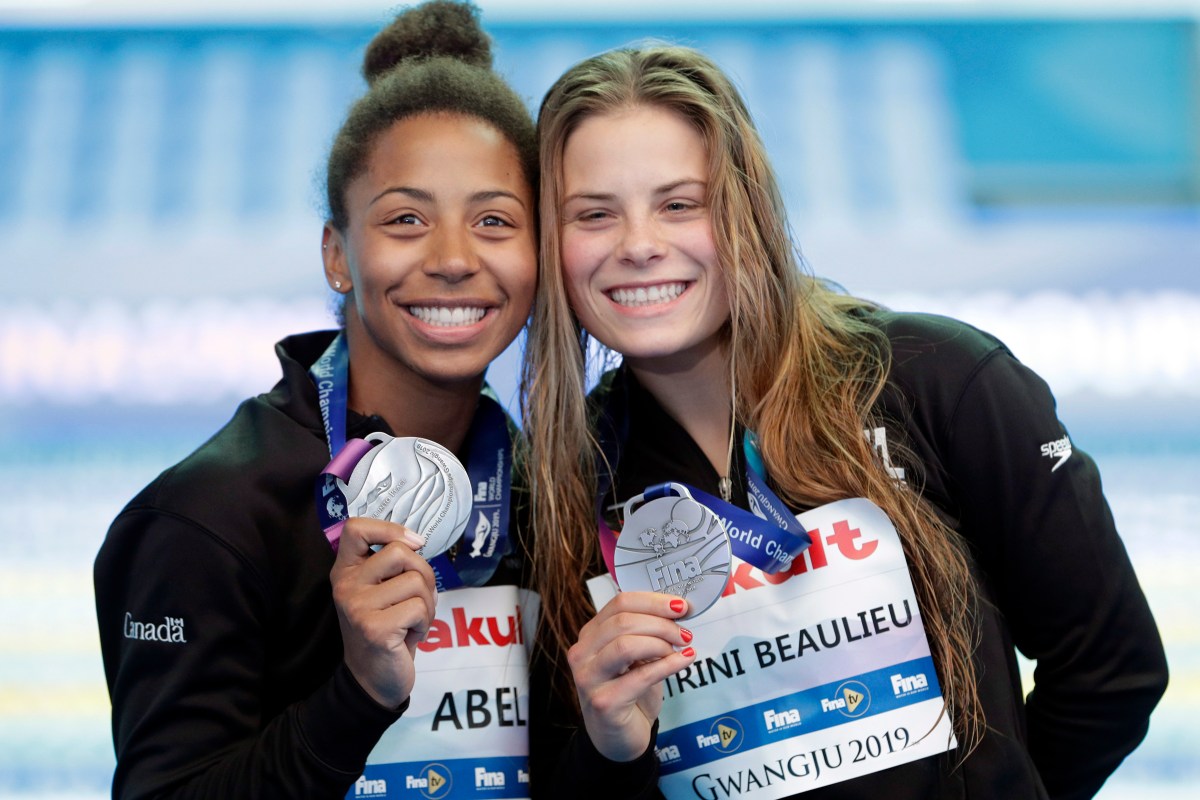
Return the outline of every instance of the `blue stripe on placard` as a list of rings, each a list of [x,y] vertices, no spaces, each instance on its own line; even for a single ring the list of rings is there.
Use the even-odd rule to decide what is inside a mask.
[[[782,740],[829,728],[854,720],[869,717],[939,697],[940,689],[932,659],[924,657],[818,686],[660,732],[656,744],[662,774],[670,774],[712,762],[738,752],[743,752]]]
[[[515,756],[392,763],[366,766],[363,774],[347,793],[347,800],[362,798],[385,800],[389,798],[425,798],[429,800],[446,800],[450,798],[468,798],[475,800],[529,797],[528,757]]]

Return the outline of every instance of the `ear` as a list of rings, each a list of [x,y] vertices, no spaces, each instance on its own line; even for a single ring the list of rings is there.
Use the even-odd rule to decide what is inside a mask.
[[[326,221],[322,236],[322,256],[327,283],[332,290],[340,294],[348,294],[353,287],[347,262],[344,238],[343,234],[330,223]]]

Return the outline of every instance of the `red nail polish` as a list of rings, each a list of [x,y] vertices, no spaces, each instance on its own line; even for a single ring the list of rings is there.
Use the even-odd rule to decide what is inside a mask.
[[[671,610],[677,613],[684,611],[686,605],[684,599],[677,598],[670,601],[670,606]]]
[[[692,632],[685,628],[680,628],[681,637],[685,643],[691,642],[693,638]]]
[[[688,658],[692,658],[695,654],[694,648],[688,647],[681,651],[681,654]]]

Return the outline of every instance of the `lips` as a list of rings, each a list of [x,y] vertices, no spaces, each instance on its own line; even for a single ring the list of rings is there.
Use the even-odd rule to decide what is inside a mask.
[[[654,285],[612,289],[607,291],[607,296],[615,303],[621,306],[630,308],[641,307],[670,302],[680,296],[688,286],[685,282],[670,282]]]
[[[410,314],[423,323],[436,327],[460,327],[474,325],[483,319],[487,312],[487,308],[478,306],[409,306],[408,310]]]

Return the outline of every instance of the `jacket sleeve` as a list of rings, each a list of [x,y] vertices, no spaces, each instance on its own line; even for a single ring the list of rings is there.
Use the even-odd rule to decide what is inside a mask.
[[[1051,798],[1090,798],[1147,733],[1149,715],[1167,686],[1166,658],[1154,620],[1114,524],[1094,461],[1074,445],[1056,415],[1055,403],[1045,382],[1001,348],[984,359],[966,384],[944,432],[944,465],[963,516],[963,528],[1020,651],[1037,663],[1026,707],[1029,749]]]
[[[663,796],[657,786],[659,772],[653,744],[657,737],[658,723],[654,724],[646,751],[636,759],[628,762],[613,762],[597,751],[584,729],[575,705],[562,697],[561,670],[570,671],[566,664],[553,665],[543,648],[534,648],[530,668],[530,755],[532,800],[556,800],[568,797],[580,800],[660,800]]]
[[[611,800],[618,797],[627,800],[661,800],[663,796],[657,785],[658,771],[653,743],[657,734],[656,722],[648,747],[642,755],[630,762],[612,762],[595,748],[583,727],[540,726],[535,717],[530,740],[533,800],[570,797],[579,800]]]
[[[158,511],[126,511],[112,527],[95,563],[95,584],[102,651],[113,708],[112,724],[117,759],[113,798],[342,797],[361,772],[369,751],[399,713],[378,707],[342,664],[302,699],[274,714],[264,707],[269,609],[264,578],[246,558],[189,520]]]

